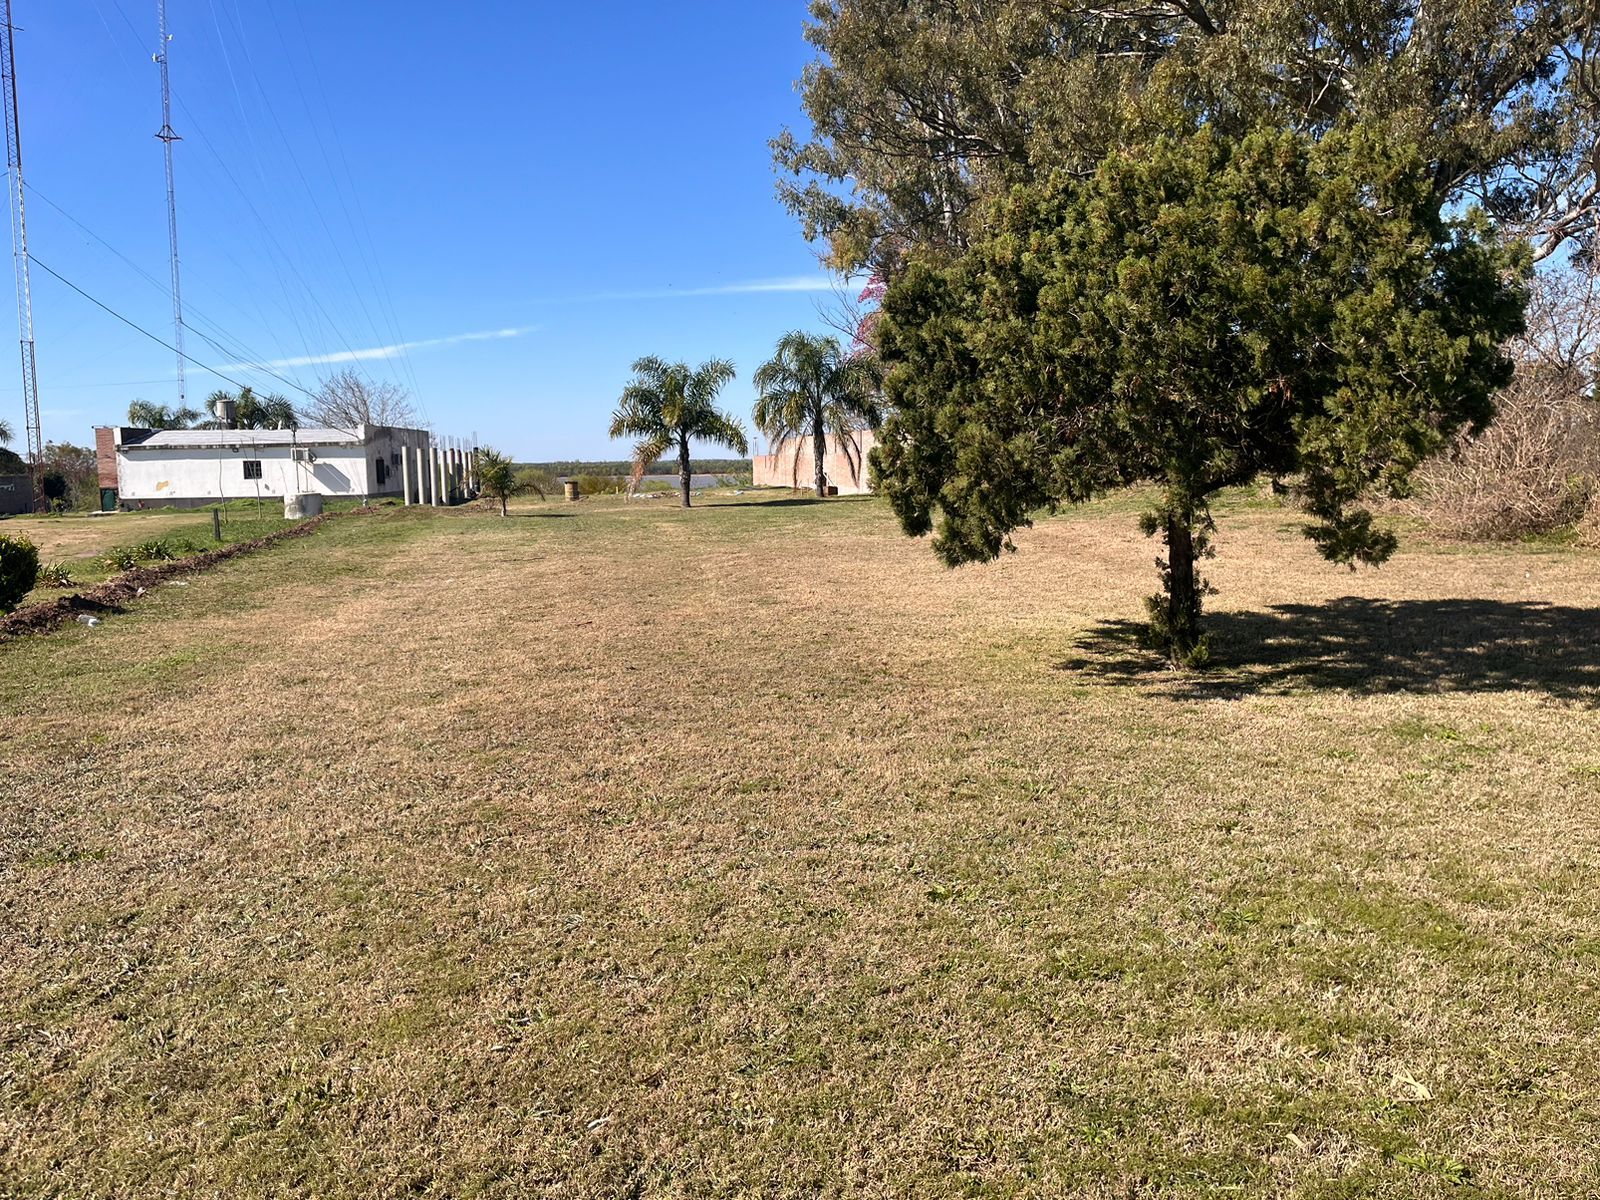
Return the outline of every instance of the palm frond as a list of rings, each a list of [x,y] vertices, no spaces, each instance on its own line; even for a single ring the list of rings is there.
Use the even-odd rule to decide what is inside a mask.
[[[724,386],[736,377],[736,368],[729,359],[714,358],[701,364],[690,375],[684,391],[687,398],[699,405],[710,405]]]
[[[749,451],[747,435],[741,423],[721,412],[713,412],[707,420],[702,423],[697,433],[700,438],[728,447],[741,455],[746,455]]]
[[[655,436],[645,438],[635,445],[632,455],[633,466],[632,481],[635,485],[653,463],[659,460],[676,439],[671,435],[664,432]]]

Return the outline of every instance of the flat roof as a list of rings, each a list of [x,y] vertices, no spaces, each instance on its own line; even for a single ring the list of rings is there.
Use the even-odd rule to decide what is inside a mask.
[[[357,431],[327,428],[303,428],[296,430],[159,430],[142,441],[124,444],[122,448],[132,450],[147,450],[167,448],[211,448],[280,447],[330,445],[364,445],[365,438]]]

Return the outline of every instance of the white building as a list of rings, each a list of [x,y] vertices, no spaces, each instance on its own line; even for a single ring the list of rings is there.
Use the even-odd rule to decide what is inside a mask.
[[[417,472],[417,451],[432,446],[427,431],[363,424],[352,430],[334,429],[262,430],[240,429],[143,431],[117,430],[115,444],[117,501],[131,507],[191,506],[233,499],[281,500],[287,495],[319,494],[328,497],[369,498],[402,495],[402,452],[409,449],[412,476]]]

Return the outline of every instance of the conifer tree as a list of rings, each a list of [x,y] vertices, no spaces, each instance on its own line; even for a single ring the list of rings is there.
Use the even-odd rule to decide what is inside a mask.
[[[1480,214],[1447,218],[1424,157],[1365,129],[1343,127],[1317,140],[1291,132],[1262,132],[1234,141],[1209,129],[1108,158],[1087,181],[1062,172],[1041,184],[1018,186],[983,209],[979,235],[964,254],[914,253],[886,295],[877,332],[891,414],[872,459],[874,475],[909,534],[937,531],[935,550],[950,565],[994,558],[1036,511],[1081,502],[1117,487],[1152,483],[1158,491],[1143,528],[1164,538],[1163,592],[1150,600],[1152,640],[1178,664],[1202,659],[1200,561],[1212,552],[1210,501],[1218,490],[1264,476],[1293,483],[1311,519],[1305,530],[1327,558],[1345,564],[1383,562],[1396,544],[1361,502],[1370,493],[1403,494],[1412,469],[1463,428],[1485,424],[1512,367],[1501,344],[1521,328],[1527,249],[1501,244]]]

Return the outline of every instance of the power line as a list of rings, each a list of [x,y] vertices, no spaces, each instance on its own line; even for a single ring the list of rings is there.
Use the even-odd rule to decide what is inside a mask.
[[[215,338],[193,324],[185,317],[183,327],[242,365],[278,380],[288,386],[309,396],[313,394],[296,381],[279,374],[266,364],[266,360],[235,336],[190,306],[189,314],[201,318],[212,330]],[[170,296],[167,287],[100,235],[31,184],[26,184],[28,192],[41,200],[86,235],[120,260],[158,291]]]
[[[241,389],[248,386],[182,351],[175,346],[149,331],[81,288],[30,253],[28,257],[33,264],[97,307],[142,335],[176,355],[180,355],[185,361]],[[305,389],[300,388],[307,396],[312,394]]]

